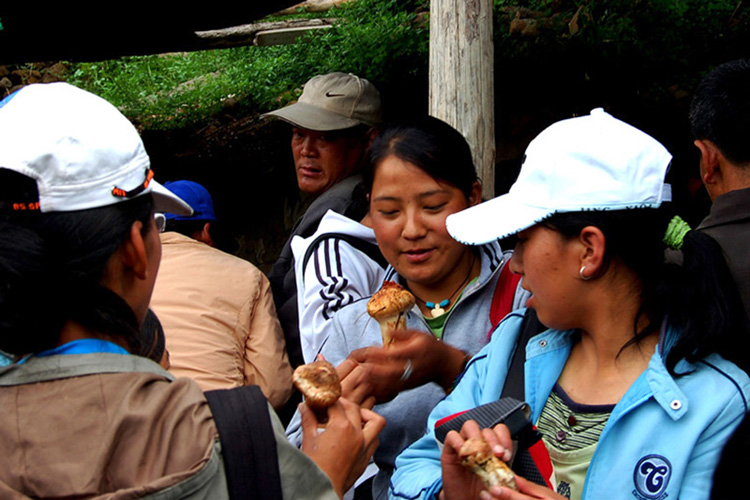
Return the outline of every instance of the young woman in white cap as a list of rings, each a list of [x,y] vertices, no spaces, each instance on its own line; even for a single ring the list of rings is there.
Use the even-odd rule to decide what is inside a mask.
[[[4,498],[288,498],[339,498],[364,467],[384,423],[381,418],[344,399],[331,408],[326,432],[319,433],[313,412],[304,411],[305,442],[301,453],[286,442],[280,424],[265,400],[247,387],[225,392],[216,399],[187,378],[176,379],[157,364],[141,356],[138,327],[146,315],[162,252],[153,209],[189,215],[191,208],[152,179],[148,157],[134,127],[110,103],[77,88],[61,83],[30,85],[0,102],[0,349],[12,355],[14,363],[0,369],[0,450],[0,495]],[[236,405],[217,413],[216,402]],[[223,434],[227,421],[236,433]]]
[[[369,213],[378,247],[390,265],[385,274],[385,280],[395,281],[411,291],[417,302],[406,314],[406,330],[393,334],[397,341],[384,349],[379,324],[367,314],[368,296],[341,309],[334,315],[329,336],[320,349],[325,358],[340,367],[345,393],[361,402],[371,396],[377,400],[375,411],[386,417],[387,423],[374,458],[380,470],[373,484],[373,498],[385,498],[396,455],[423,434],[425,421],[430,411],[451,389],[467,360],[487,343],[492,324],[490,312],[494,295],[505,296],[511,309],[514,297],[521,308],[528,295],[511,279],[498,290],[498,283],[507,259],[495,241],[476,248],[452,239],[445,226],[446,217],[481,202],[481,191],[468,143],[458,131],[436,118],[429,117],[415,122],[395,124],[385,129],[373,143],[369,165],[362,174],[370,202]],[[296,431],[294,420],[288,431]]]
[[[565,498],[708,499],[712,476],[722,446],[747,410],[750,381],[744,371],[748,343],[741,305],[716,242],[672,219],[664,203],[670,199],[664,180],[671,157],[664,147],[648,135],[598,109],[587,116],[560,121],[542,132],[529,146],[518,180],[506,195],[448,218],[448,229],[456,239],[473,245],[518,233],[519,240],[510,267],[523,276],[523,286],[533,294],[528,304],[551,329],[516,347],[521,314],[512,313],[499,326],[490,344],[472,359],[455,390],[430,415],[427,434],[398,457],[390,494],[394,498],[490,499]],[[432,428],[438,420],[499,399],[515,348],[525,349],[523,390],[532,421],[541,433],[554,473],[544,478],[559,493],[517,477],[520,492],[498,487],[486,492],[475,476],[460,465],[456,456],[465,440],[480,434],[494,446],[494,453],[505,460],[511,459],[511,439],[505,425],[482,430],[474,420],[447,434],[442,453]],[[682,249],[682,265],[665,261],[666,247]]]

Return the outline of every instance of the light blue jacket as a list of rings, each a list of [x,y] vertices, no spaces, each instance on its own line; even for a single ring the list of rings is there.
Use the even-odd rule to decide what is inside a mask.
[[[587,472],[582,499],[614,498],[647,500],[662,499],[705,499],[709,497],[713,474],[723,446],[746,412],[750,390],[750,378],[735,365],[714,354],[693,366],[684,361],[677,364],[676,373],[691,372],[678,378],[670,377],[660,353],[667,352],[676,335],[668,331],[661,335],[659,345],[646,370],[633,384],[615,407],[603,431]],[[408,448],[397,458],[390,491],[390,498],[433,499],[442,487],[439,447],[433,432],[434,423],[440,418],[496,400],[500,397],[518,336],[523,313],[522,309],[508,316],[498,327],[491,342],[472,359],[455,390],[433,410],[428,420],[427,434]],[[526,348],[525,383],[526,401],[530,404],[532,422],[536,422],[546,401],[566,362],[573,344],[572,331],[548,330],[530,340]]]

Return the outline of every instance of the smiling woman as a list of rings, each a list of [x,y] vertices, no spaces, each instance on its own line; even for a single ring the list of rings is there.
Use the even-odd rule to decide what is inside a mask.
[[[431,301],[437,304],[447,297],[449,301],[472,278],[479,274],[479,264],[472,249],[455,241],[447,232],[444,221],[448,215],[478,203],[481,198],[481,185],[474,181],[469,199],[458,188],[447,182],[435,179],[422,169],[391,154],[378,165],[378,173],[371,191],[371,217],[374,231],[381,251],[397,272],[404,278],[412,292],[419,296],[425,314],[429,314],[424,303]]]
[[[369,216],[380,250],[390,265],[384,277],[409,289],[418,300],[406,317],[407,330],[394,332],[395,342],[383,349],[379,325],[366,314],[367,297],[336,312],[330,335],[320,352],[339,368],[345,396],[359,402],[374,398],[376,412],[386,417],[387,423],[374,458],[380,472],[373,482],[373,498],[385,498],[396,455],[422,434],[428,413],[452,388],[468,359],[484,345],[491,327],[490,310],[499,277],[508,257],[495,242],[477,248],[461,244],[448,235],[445,221],[448,216],[481,202],[481,191],[468,144],[460,133],[440,120],[427,118],[419,122],[388,127],[374,140],[368,165],[363,172],[363,182],[370,198]],[[499,293],[513,295],[516,307],[522,306],[528,294],[522,290],[516,294],[515,284]],[[296,418],[287,431],[294,441],[299,436]]]

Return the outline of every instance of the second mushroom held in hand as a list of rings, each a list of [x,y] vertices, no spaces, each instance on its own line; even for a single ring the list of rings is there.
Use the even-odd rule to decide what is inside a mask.
[[[327,360],[319,359],[314,362],[296,367],[293,376],[293,382],[303,395],[305,399],[305,403],[314,413],[319,423],[323,424],[328,421],[327,408],[336,403],[343,392],[338,374],[333,366]]]

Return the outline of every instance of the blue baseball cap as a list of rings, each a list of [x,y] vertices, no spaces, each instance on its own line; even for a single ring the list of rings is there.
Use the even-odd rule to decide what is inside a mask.
[[[198,220],[213,221],[217,220],[215,215],[211,196],[204,186],[195,182],[187,180],[165,182],[164,187],[186,202],[193,210],[193,214],[190,216],[179,215],[174,213],[165,213],[166,220]]]

